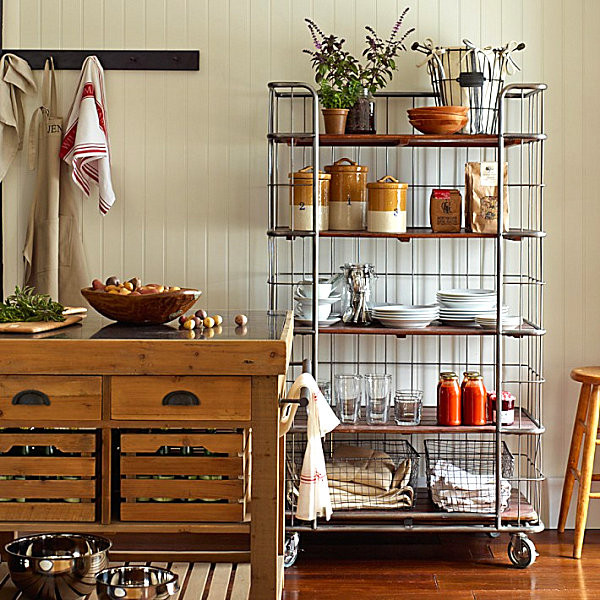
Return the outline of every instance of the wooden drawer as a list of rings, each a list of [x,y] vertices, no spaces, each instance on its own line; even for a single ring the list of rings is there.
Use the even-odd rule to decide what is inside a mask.
[[[102,396],[102,377],[38,376],[0,376],[0,420],[40,421],[55,420],[101,420]]]
[[[179,377],[159,376],[116,376],[111,379],[112,418],[128,420],[222,420],[245,421],[251,419],[251,381],[249,377],[232,377],[188,376]]]
[[[191,522],[239,522],[245,520],[247,495],[249,491],[248,436],[245,432],[193,433],[179,432],[162,434],[128,433],[121,435],[120,480],[120,517],[122,521]]]
[[[84,433],[59,433],[48,431],[12,432],[0,432],[0,520],[6,521],[45,522],[51,521],[74,522],[93,522],[96,518],[96,508],[97,468],[96,464],[97,448],[96,433],[92,431]]]

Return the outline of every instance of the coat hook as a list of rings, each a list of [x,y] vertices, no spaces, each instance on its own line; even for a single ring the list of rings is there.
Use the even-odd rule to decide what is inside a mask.
[[[179,62],[180,59],[178,55],[175,55],[171,57],[174,62]]]
[[[134,56],[130,56],[129,58],[130,62],[137,62],[137,58]]]

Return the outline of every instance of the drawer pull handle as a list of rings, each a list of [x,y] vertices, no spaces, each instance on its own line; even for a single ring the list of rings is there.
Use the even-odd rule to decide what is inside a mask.
[[[13,397],[12,402],[13,405],[42,405],[49,406],[51,403],[49,397],[44,393],[40,391],[36,390],[25,390],[18,393]]]
[[[188,391],[183,390],[179,390],[168,393],[163,399],[162,404],[166,406],[199,406],[200,402],[199,398],[193,393]]]

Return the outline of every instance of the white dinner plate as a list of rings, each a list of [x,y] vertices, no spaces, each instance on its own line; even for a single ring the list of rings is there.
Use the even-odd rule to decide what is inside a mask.
[[[319,304],[333,304],[341,300],[341,295],[336,296],[331,296],[324,298],[319,298]],[[304,304],[311,305],[312,303],[312,298],[307,298],[298,294],[294,294],[294,300]]]
[[[329,318],[325,320],[319,321],[318,326],[321,327],[327,327],[332,325],[340,321],[340,316],[329,317]],[[312,326],[312,320],[308,319],[302,319],[294,316],[294,323],[301,326]]]
[[[451,289],[439,290],[437,293],[438,296],[450,298],[468,298],[492,296],[495,297],[497,291],[488,289],[466,288],[453,288]]]

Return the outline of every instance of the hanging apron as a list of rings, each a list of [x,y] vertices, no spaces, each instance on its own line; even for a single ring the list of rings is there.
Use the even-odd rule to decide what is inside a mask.
[[[25,263],[25,285],[34,287],[38,293],[45,293],[67,306],[80,306],[86,304],[79,290],[88,284],[87,268],[79,223],[81,209],[80,194],[73,185],[68,166],[61,161],[59,156],[62,139],[62,118],[57,115],[57,96],[53,60],[49,59],[45,64],[42,88],[42,105],[33,115],[30,127],[29,148],[29,167],[37,170],[35,193],[30,214],[25,245],[23,252]]]

